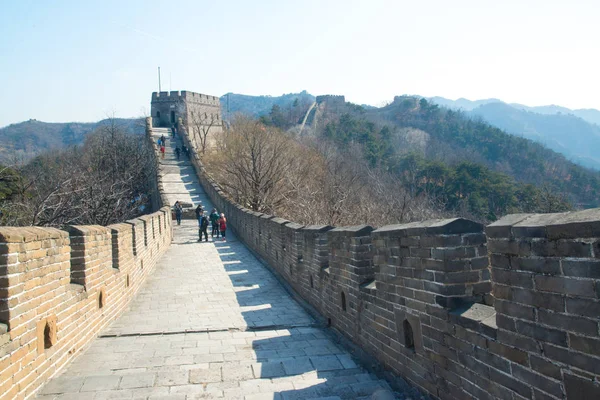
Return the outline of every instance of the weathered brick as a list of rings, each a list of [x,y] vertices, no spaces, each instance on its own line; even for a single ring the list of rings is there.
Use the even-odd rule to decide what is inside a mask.
[[[598,322],[596,321],[584,318],[551,312],[543,310],[538,310],[538,322],[548,325],[556,327],[562,330],[578,332],[593,336],[598,336]]]
[[[528,355],[525,351],[509,346],[507,346],[496,341],[489,341],[488,346],[490,352],[519,364],[527,366],[529,365],[529,360]]]
[[[584,353],[600,357],[600,339],[596,338],[591,338],[569,333],[569,347],[574,350]]]
[[[528,399],[532,399],[532,391],[529,385],[519,381],[508,375],[494,369],[490,369],[490,379],[495,382],[512,390],[524,397]]]
[[[568,399],[596,399],[600,398],[600,384],[596,383],[589,379],[585,379],[571,374],[565,374],[564,377],[565,387],[565,391]]]
[[[562,295],[540,292],[517,288],[511,288],[509,299],[518,303],[527,304],[536,307],[561,312],[565,311],[565,299]]]
[[[480,348],[475,347],[475,353],[474,357],[479,360],[483,362],[491,367],[502,371],[506,373],[510,373],[510,363],[505,359]]]
[[[571,365],[593,374],[600,375],[600,359],[588,355],[573,351],[547,343],[543,344],[544,355],[550,359],[560,362],[567,365]]]
[[[581,297],[595,297],[594,285],[593,281],[584,280],[580,280],[569,278],[545,276],[541,276],[537,275],[534,279],[537,290],[559,293]]]
[[[502,284],[509,286],[513,286],[527,288],[531,289],[534,287],[533,280],[533,274],[526,272],[520,272],[505,270],[504,269],[492,268],[492,282]]]
[[[502,313],[512,317],[530,320],[531,321],[535,321],[535,309],[532,307],[498,299],[496,299],[495,303],[495,309],[498,313]]]
[[[560,382],[553,379],[548,378],[542,375],[532,372],[528,369],[516,364],[512,364],[512,375],[516,378],[531,385],[533,387],[541,389],[543,391],[558,397],[562,397],[562,390]]]
[[[532,369],[544,375],[560,380],[561,378],[561,371],[560,367],[553,363],[543,358],[537,356],[531,353],[529,357],[530,361],[530,365]]]
[[[584,299],[570,298],[566,298],[566,306],[567,312],[572,314],[585,316],[593,318],[597,318],[600,314],[600,301]]]
[[[517,332],[524,335],[529,336],[541,341],[557,344],[566,348],[567,344],[567,337],[566,333],[561,331],[544,327],[537,324],[519,320],[515,320]]]
[[[600,279],[600,261],[582,260],[562,260],[562,266],[564,275],[567,276],[581,277],[585,278]]]
[[[513,269],[517,270],[521,270],[539,273],[549,275],[558,275],[561,273],[560,264],[560,259],[556,258],[538,257],[520,257],[513,259],[511,264]]]

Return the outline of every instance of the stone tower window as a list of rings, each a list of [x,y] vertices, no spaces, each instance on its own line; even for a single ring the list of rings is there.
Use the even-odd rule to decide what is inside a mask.
[[[346,297],[344,292],[342,290],[341,295],[341,302],[342,310],[345,311],[346,311]]]
[[[159,119],[160,119],[160,111],[157,111],[156,114],[156,118]]]
[[[53,344],[51,336],[51,328],[48,322],[45,324],[44,333],[44,349],[48,349],[52,347]]]
[[[101,290],[98,296],[98,308],[101,309],[104,307],[104,298],[103,293]]]

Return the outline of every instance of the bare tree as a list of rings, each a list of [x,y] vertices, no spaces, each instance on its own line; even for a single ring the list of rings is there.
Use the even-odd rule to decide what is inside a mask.
[[[134,217],[144,212],[149,204],[148,197],[151,190],[151,183],[155,175],[155,165],[151,148],[148,142],[134,135],[128,134],[112,119],[88,137],[82,146],[75,146],[66,150],[50,152],[40,155],[18,170],[20,175],[18,195],[2,203],[3,222],[18,225],[60,226],[70,224],[96,224],[105,225]]]
[[[190,118],[191,119],[190,124],[192,136],[192,144],[203,154],[205,154],[209,144],[208,142],[210,133],[216,129],[213,129],[221,123],[221,122],[217,115],[212,113],[211,114],[199,112],[192,112]]]
[[[223,134],[220,149],[210,160],[207,164],[210,170],[237,201],[252,210],[273,213],[281,207],[291,189],[286,178],[287,173],[296,167],[298,159],[294,149],[298,149],[298,144],[286,134],[276,128],[264,126],[259,122],[243,116],[237,116],[233,122],[231,128]]]

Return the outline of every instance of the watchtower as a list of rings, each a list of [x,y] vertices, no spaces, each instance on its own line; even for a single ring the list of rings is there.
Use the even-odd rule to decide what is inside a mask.
[[[153,119],[153,125],[156,127],[170,127],[178,123],[180,119],[183,124],[185,129],[190,132],[189,127],[197,118],[208,123],[212,121],[214,126],[221,125],[221,115],[220,100],[218,97],[186,91],[172,91],[170,92],[153,92],[151,103],[151,115]]]

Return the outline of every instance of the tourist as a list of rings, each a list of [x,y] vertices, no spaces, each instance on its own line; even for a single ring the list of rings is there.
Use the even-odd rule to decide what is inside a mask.
[[[200,224],[201,217],[203,216],[204,211],[201,205],[202,204],[198,204],[198,205],[195,210],[195,214],[198,222]]]
[[[212,228],[211,237],[215,237],[219,238],[219,230],[218,221],[220,216],[216,208],[213,208],[210,215],[210,219],[212,226]]]
[[[177,160],[179,160],[181,151],[179,147],[177,146],[175,150]]]
[[[165,157],[165,145],[163,144],[161,144],[160,150],[161,154],[161,158],[164,159]]]
[[[226,221],[227,223],[224,213],[221,213],[218,222],[220,233],[221,233],[222,241],[226,241],[226,227],[227,229]]]
[[[205,239],[205,241],[208,242],[208,235],[207,230],[209,223],[209,218],[205,215],[203,210],[202,209],[200,216],[199,225],[200,223],[199,236],[198,242],[202,242],[202,236],[204,233]]]
[[[166,145],[166,139],[164,135],[163,136],[162,134],[160,139],[162,144],[165,145]]]
[[[174,208],[176,217],[177,225],[181,225],[181,222],[183,209],[179,201],[176,201]]]

